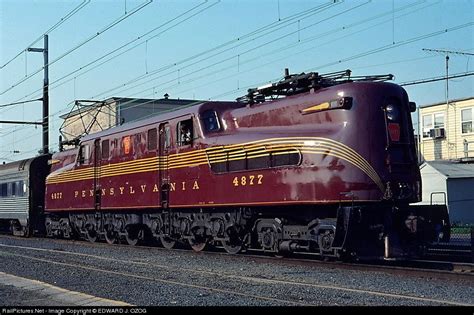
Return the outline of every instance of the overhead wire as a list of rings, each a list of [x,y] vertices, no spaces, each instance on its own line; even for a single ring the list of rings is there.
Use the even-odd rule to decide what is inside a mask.
[[[392,11],[388,11],[383,14],[379,14],[370,18],[361,20],[357,22],[342,26],[320,34],[304,39],[304,42],[309,42],[335,33],[339,31],[346,31],[351,28],[390,14],[391,16]],[[287,50],[300,45],[300,43],[292,43],[284,47],[280,47],[272,51],[244,61],[240,61],[240,66],[268,56],[277,53]],[[391,21],[391,18],[376,24],[336,39],[332,39],[327,42],[318,44],[317,47],[332,43],[336,41],[373,28],[381,25],[390,21]],[[201,79],[204,77],[213,75],[231,69],[235,65],[231,65],[212,72],[208,72],[196,78],[185,81],[181,81],[181,85]],[[285,57],[252,67],[250,71],[267,66],[268,65],[287,58],[287,55]],[[161,85],[162,89],[158,91],[168,91],[168,89],[178,86],[179,84],[163,87],[164,84],[171,83],[177,80],[173,79],[159,84]],[[202,70],[211,68],[216,65],[222,63],[221,61],[206,66],[183,76],[187,76],[196,73]],[[414,10],[408,12],[397,16],[396,19],[407,15],[412,14],[433,4]],[[132,94],[133,95],[139,94],[151,89],[157,88],[159,86],[154,86]],[[248,51],[233,56],[230,58],[224,60],[224,62],[248,52]],[[310,48],[304,50],[301,52],[312,51],[316,46]],[[401,7],[398,11],[399,11],[412,7],[410,6]],[[300,52],[291,54],[291,56],[302,53]],[[249,71],[243,71],[242,74]]]
[[[253,58],[246,61],[239,61],[239,64],[242,65],[268,56],[275,53],[280,53],[285,50],[298,46],[303,42],[313,41],[314,40],[325,36],[332,35],[339,31],[345,31],[352,27],[368,22],[392,13],[392,11],[388,11],[383,14],[379,14],[367,19],[366,19],[347,25],[313,36],[296,43],[292,43],[284,47],[280,47],[270,52]],[[240,58],[244,54],[255,49],[251,49],[245,52],[241,52],[233,56],[207,66],[187,74],[184,77],[204,69],[208,69],[223,62],[231,60],[236,57]],[[365,29],[350,34],[343,37],[348,37],[360,32],[370,29],[387,22],[385,21],[369,27]],[[212,75],[233,68],[233,65],[218,70],[207,74]],[[398,16],[397,18],[410,14],[433,5],[434,4],[429,5]],[[207,75],[202,75],[193,80],[181,81],[181,85],[187,83],[193,82],[206,76]],[[159,85],[157,85],[132,94],[133,95],[142,93],[150,89],[155,89]],[[399,11],[412,7],[414,5],[407,5],[396,10]],[[288,58],[286,56],[284,57],[272,62],[265,63],[265,65],[271,64],[277,61]],[[160,84],[159,86],[169,83],[176,81],[176,79],[173,79]],[[318,44],[318,47],[339,40],[337,39],[322,44]],[[162,91],[179,85],[177,84],[160,89],[163,90]],[[262,65],[258,65],[252,68],[253,70],[257,68],[262,68]],[[167,73],[161,76],[162,78],[173,73]],[[313,47],[304,51],[312,50],[315,48]],[[415,4],[421,3],[426,1],[421,1]],[[137,84],[136,87],[142,84]],[[258,49],[261,46],[257,46]],[[293,57],[296,54],[292,54]]]
[[[81,3],[63,17],[55,24],[46,31],[30,44],[24,49],[22,50],[16,55],[1,66],[0,65],[0,70],[7,66],[9,64],[23,53],[27,51],[28,47],[29,48],[40,40],[45,36],[43,35],[47,35],[53,31],[70,18],[75,14],[78,12],[88,4],[89,4],[91,0],[83,0],[83,2]]]
[[[337,1],[332,1],[297,13],[281,20],[283,23],[287,23],[293,19],[300,18],[306,18],[317,13],[322,10],[335,4],[338,4],[342,2],[341,0],[335,0]],[[250,36],[272,28],[278,23],[273,22],[271,23],[251,32],[241,36],[235,39],[225,43],[213,48],[209,49],[194,56],[186,58],[187,59],[180,61],[183,62],[191,60],[196,57],[204,54],[208,52],[211,52],[220,47],[224,47],[233,42],[237,42],[241,39],[246,38]],[[173,63],[176,64],[178,63]]]
[[[392,44],[382,46],[375,49],[369,50],[353,56],[348,57],[329,63],[320,66],[319,68],[321,68],[329,66],[364,57],[383,51],[394,48],[414,42],[432,37],[450,32],[464,28],[469,27],[474,25],[474,22],[468,22],[470,23],[465,23],[452,27],[444,29],[434,32],[415,37]],[[309,69],[314,70],[315,68]]]
[[[173,19],[172,19],[165,23],[160,25],[159,27],[156,27],[152,30],[144,34],[137,38],[138,39],[149,34],[154,31],[166,25],[180,17],[181,17],[197,8],[198,7],[208,2],[207,1],[207,0],[206,1],[188,10],[182,14],[181,14],[177,17]],[[209,6],[203,9],[181,21],[173,26],[174,27],[186,21],[200,13],[210,8],[220,2],[220,0],[216,2],[215,2]],[[48,116],[50,117],[59,113],[55,113],[50,115]],[[166,31],[172,28],[167,28],[165,31]],[[24,102],[16,102],[20,104]],[[149,39],[146,40],[150,40],[150,37]],[[104,55],[105,56],[108,54]]]
[[[405,45],[409,43],[429,37],[434,36],[440,35],[440,34],[456,30],[465,27],[471,26],[473,24],[471,23],[466,23],[457,26],[442,30],[442,31],[435,32],[412,38],[401,42],[396,46]],[[354,54],[353,58],[361,58],[364,54],[367,55],[381,51],[380,49],[386,47],[384,46],[359,54],[355,55]],[[217,95],[217,97],[220,97],[230,93],[228,92],[226,93]],[[254,85],[250,85],[249,87],[256,86]],[[235,92],[235,90],[232,90],[231,93]],[[386,45],[388,46],[392,46],[394,49],[393,45]],[[343,59],[346,60],[350,60],[347,58]],[[264,83],[267,82],[266,80]],[[244,87],[240,88],[243,89]],[[271,79],[270,82],[272,81]]]
[[[150,71],[147,75],[153,75],[157,70],[160,71],[164,70],[170,67],[176,66],[206,54],[217,50],[236,42],[241,42],[241,40],[254,35],[275,27],[275,24],[280,24],[287,23],[293,20],[298,18],[303,19],[315,14],[318,11],[326,7],[336,5],[345,1],[343,0],[332,0],[324,4],[296,13],[277,22],[272,22],[264,26],[245,34],[212,48],[208,49],[197,54],[179,61],[163,67],[154,71]],[[77,68],[74,72],[60,78],[49,84],[51,85],[68,76],[72,74],[77,72]],[[39,89],[17,100],[19,100],[28,97],[41,90]],[[125,83],[128,84],[134,80],[142,79],[145,75],[140,75],[129,82]],[[116,57],[112,57],[97,66],[97,67],[115,58]],[[120,84],[117,88],[123,87]],[[108,55],[105,55],[100,58],[101,59]],[[55,86],[51,89],[58,87],[59,86]],[[68,83],[71,79],[67,81]],[[80,68],[84,68],[84,66]],[[79,74],[82,75],[83,73]]]
[[[307,49],[292,54],[292,56],[303,53],[307,51],[312,51],[316,48],[319,48],[324,45],[332,43],[336,41],[353,35],[367,30],[379,25],[380,25],[388,22],[392,20],[387,20],[382,22],[360,30],[347,35],[345,35],[336,39],[333,39],[327,42],[318,44],[317,46],[313,46]],[[289,56],[284,56],[286,57],[276,59],[266,63],[258,65],[259,66],[253,67],[250,71],[257,69],[255,68],[260,68],[265,67],[276,62],[286,59]],[[335,62],[328,64],[315,67],[307,71],[314,71],[319,70],[330,65],[337,64],[341,63],[339,61],[335,61]],[[397,47],[403,45],[408,44],[405,42],[397,46]],[[253,59],[259,59],[263,56],[260,56]],[[280,52],[286,48],[280,48]],[[249,72],[247,71],[241,71],[241,73]],[[389,47],[386,49],[395,48],[395,47]],[[417,40],[425,39],[423,38],[418,38]],[[414,12],[410,12],[403,15],[409,14]],[[171,88],[169,86],[163,89]],[[349,57],[346,61],[350,60]],[[244,62],[241,62],[241,66]],[[451,29],[447,31],[452,31]],[[376,53],[376,51],[371,53]],[[226,69],[221,69],[222,71]],[[439,32],[443,33],[444,31]]]
[[[446,76],[446,75],[428,78],[421,79],[399,83],[400,86],[404,86],[420,84],[429,83],[437,81],[445,80],[450,79],[463,77],[470,76],[474,75],[474,71],[470,71],[472,72],[466,72],[462,73],[452,74],[447,77]]]
[[[58,57],[54,59],[47,64],[25,77],[18,81],[8,88],[0,92],[0,96],[11,90],[22,83],[26,81],[43,70],[46,66],[50,66],[84,45],[112,28],[117,25],[124,20],[128,18],[146,6],[150,4],[154,0],[147,0],[147,1],[136,7],[131,11],[115,20],[111,23],[85,40],[67,51]]]
[[[298,22],[293,20],[297,18],[304,19],[321,12],[343,2],[337,1],[332,1],[323,5],[304,11],[299,15],[294,15],[281,20],[281,22],[273,22],[265,26],[244,35],[238,37],[225,43],[199,53],[176,62],[171,63],[154,70],[150,71],[146,74],[137,77],[126,82],[94,96],[92,97],[98,97],[114,90],[122,88],[130,84],[137,82],[146,78],[157,74],[161,72],[193,60],[199,57],[204,56],[209,53],[215,53],[196,61],[190,65],[185,66],[187,67],[208,60],[226,52],[231,51],[238,47],[254,41],[255,39],[263,37],[294,24]],[[222,51],[218,51],[232,44],[237,44]],[[258,34],[260,35],[254,38],[250,37]],[[251,38],[249,40],[245,41],[242,40],[247,38]],[[269,31],[264,34],[259,34],[265,31]],[[277,29],[271,29],[277,26],[279,26]]]
[[[42,98],[38,98],[40,99],[36,99],[24,101],[16,102],[4,104],[0,104],[0,108],[8,107],[20,104],[29,103],[29,102],[42,101]]]
[[[142,36],[150,34],[153,31],[163,26],[176,19],[177,18],[173,19],[172,19],[166,23],[163,24],[158,27],[154,28],[152,31],[148,32]],[[187,13],[188,13],[193,10],[205,3],[208,1],[206,0],[206,1],[196,6],[191,9],[180,15],[178,16],[180,17]],[[58,112],[48,115],[48,117],[51,117],[67,110],[67,108],[63,110],[61,110]],[[204,9],[208,9],[213,6],[220,2],[220,0],[216,2],[215,2]],[[193,14],[192,16],[185,19],[185,20],[179,22],[181,23],[196,15],[197,14]],[[200,13],[204,11],[205,10],[201,10],[197,13]],[[6,134],[0,135],[3,136],[8,135],[8,133]],[[25,103],[23,102],[18,102],[18,104]],[[172,26],[174,27],[179,24],[176,24]],[[169,30],[171,28],[169,28],[165,30]],[[139,36],[138,40],[140,38]],[[70,105],[72,103],[71,101]]]
[[[168,24],[186,15],[207,2],[206,0],[181,14],[175,17],[130,41],[108,52],[84,65],[53,81],[49,85],[52,90],[61,86],[77,78],[126,53],[141,45],[147,41],[157,37],[158,34],[143,41],[120,53],[110,57],[110,55],[120,50],[137,41]],[[178,25],[179,25],[193,17],[219,3],[218,1],[212,4],[204,9],[181,21],[177,23],[163,31],[159,33],[160,35]],[[55,84],[74,74],[89,67],[102,60],[107,57],[109,58],[93,67],[77,75],[70,79],[59,84]],[[42,90],[42,88],[40,88],[23,97],[24,98],[28,97]]]

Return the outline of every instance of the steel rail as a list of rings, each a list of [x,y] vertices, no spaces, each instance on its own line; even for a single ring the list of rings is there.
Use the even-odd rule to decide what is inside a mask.
[[[43,252],[84,257],[92,258],[100,260],[119,262],[127,264],[146,266],[167,270],[176,271],[176,270],[193,273],[226,278],[248,282],[282,285],[290,285],[333,290],[355,293],[392,298],[405,299],[450,305],[474,306],[474,304],[469,304],[452,301],[444,300],[401,294],[374,291],[370,290],[351,288],[342,286],[318,284],[306,282],[278,279],[269,279],[257,277],[242,276],[229,273],[194,269],[144,262],[117,259],[94,255],[73,252],[62,250],[37,248],[24,246],[0,244],[0,247],[21,249],[31,251]],[[102,269],[88,266],[65,263],[24,255],[2,252],[0,255],[5,254],[52,263],[56,263],[61,265],[111,273],[131,277],[136,277],[173,284],[200,288],[205,289],[208,287],[191,285],[177,281],[159,279],[146,277]],[[296,262],[306,264],[310,261],[297,259],[283,260],[273,257],[262,259],[267,260],[285,262]],[[353,264],[338,263],[334,264],[325,263],[326,267],[333,266],[337,266],[354,267]],[[287,302],[299,304],[302,302],[274,299],[276,298],[260,297],[263,299],[270,299],[281,302]],[[247,255],[240,255],[235,257],[261,259],[261,256]],[[409,272],[406,268],[396,267],[397,274]],[[374,270],[372,265],[358,265],[365,270]],[[378,271],[384,271],[383,266],[376,266]],[[240,295],[245,295],[255,297],[255,295],[241,293]],[[222,292],[218,289],[210,288],[214,291]],[[433,276],[432,270],[427,276]],[[223,290],[227,293],[233,293],[228,290]],[[419,274],[421,270],[414,270]],[[313,304],[302,303],[304,305],[311,305]],[[140,247],[148,249],[151,247]],[[210,252],[201,252],[207,254]]]
[[[330,268],[348,269],[364,271],[380,271],[397,274],[403,273],[415,276],[428,277],[438,276],[436,278],[453,280],[466,279],[473,280],[474,274],[474,263],[470,263],[462,261],[449,261],[445,259],[437,260],[432,256],[428,255],[429,259],[381,260],[363,260],[348,262],[325,259],[317,254],[302,252],[296,253],[283,257],[258,249],[247,249],[247,251],[239,253],[234,257],[242,257],[256,259],[263,261],[272,261],[277,263],[286,264],[318,265]],[[77,242],[90,247],[111,247],[109,246],[128,248],[133,248],[147,250],[161,250],[176,252],[183,252],[192,253],[191,249],[176,247],[178,248],[168,249],[155,245],[139,245],[134,247],[129,245],[120,243],[111,245],[100,242],[91,243],[84,240],[77,240],[57,239],[47,238],[48,240],[62,244],[64,243]],[[207,249],[197,254],[221,256],[231,256],[220,246],[213,246],[212,250]],[[2,234],[1,237],[11,238],[21,240],[26,240],[22,237]],[[45,240],[45,238],[39,237],[30,237],[29,239]]]

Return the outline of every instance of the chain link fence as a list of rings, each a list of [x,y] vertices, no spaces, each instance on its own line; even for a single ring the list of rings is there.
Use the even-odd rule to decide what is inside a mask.
[[[428,248],[427,254],[436,258],[447,260],[469,262],[474,263],[474,225],[451,225],[451,232],[449,242],[436,242],[430,245]]]

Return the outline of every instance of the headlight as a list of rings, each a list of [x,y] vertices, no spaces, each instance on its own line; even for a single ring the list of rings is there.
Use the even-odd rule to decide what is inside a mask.
[[[392,121],[397,121],[399,117],[399,112],[398,108],[394,105],[392,104],[388,104],[386,107],[386,114],[388,119]]]

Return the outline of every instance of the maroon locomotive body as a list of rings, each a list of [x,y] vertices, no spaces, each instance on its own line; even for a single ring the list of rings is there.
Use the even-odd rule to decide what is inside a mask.
[[[169,249],[177,242],[188,242],[194,250],[202,250],[207,243],[220,244],[231,254],[247,248],[259,248],[270,252],[307,251],[327,256],[355,255],[359,256],[392,257],[406,256],[423,247],[424,243],[436,240],[447,228],[447,214],[443,209],[416,207],[408,205],[420,200],[421,184],[410,113],[413,108],[404,89],[395,84],[346,78],[346,74],[327,76],[311,74],[287,75],[282,82],[251,90],[245,98],[235,102],[199,102],[189,107],[83,137],[78,148],[55,154],[52,159],[52,171],[46,182],[47,235],[81,236],[92,241],[102,238],[111,243],[124,239],[131,245],[149,236],[158,239]]]

